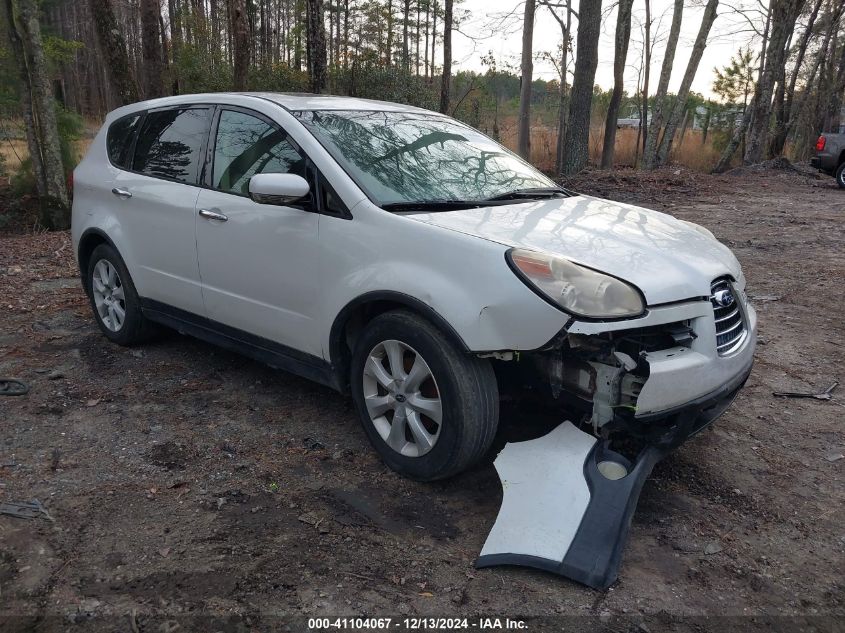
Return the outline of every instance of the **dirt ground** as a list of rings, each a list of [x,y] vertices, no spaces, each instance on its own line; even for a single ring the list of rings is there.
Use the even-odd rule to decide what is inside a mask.
[[[41,499],[53,520],[0,517],[0,616],[0,630],[269,630],[289,616],[342,615],[522,616],[555,629],[598,625],[615,631],[724,630],[741,625],[841,632],[845,606],[845,384],[828,401],[775,398],[772,390],[821,390],[836,379],[845,381],[845,230],[845,195],[830,178],[816,179],[780,170],[747,170],[719,177],[670,170],[644,176],[634,172],[588,173],[569,184],[577,190],[655,208],[709,227],[741,259],[760,318],[760,341],[753,375],[731,409],[709,430],[690,441],[657,466],[640,498],[618,583],[601,593],[549,574],[518,568],[474,569],[473,564],[499,509],[501,490],[490,456],[480,467],[448,482],[418,485],[387,471],[369,446],[348,399],[322,387],[174,333],[142,348],[112,346],[97,330],[78,282],[68,233],[0,236],[0,375],[20,378],[32,386],[25,397],[0,397],[0,501]],[[533,413],[506,408],[498,446],[536,423]]]

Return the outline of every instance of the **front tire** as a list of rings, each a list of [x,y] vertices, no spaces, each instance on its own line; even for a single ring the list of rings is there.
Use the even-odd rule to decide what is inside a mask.
[[[98,325],[105,336],[115,343],[126,346],[134,345],[148,340],[154,332],[154,326],[142,315],[139,297],[127,268],[121,257],[113,247],[107,244],[101,244],[94,249],[88,261],[86,287],[93,312]]]
[[[367,436],[386,464],[395,471],[414,480],[431,481],[450,477],[472,466],[482,458],[492,444],[498,424],[499,404],[496,379],[489,361],[458,351],[435,326],[410,311],[398,310],[380,315],[371,321],[356,343],[352,358],[350,382],[356,408]]]
[[[840,164],[835,174],[835,178],[837,183],[839,187],[845,189],[845,161],[841,164]]]

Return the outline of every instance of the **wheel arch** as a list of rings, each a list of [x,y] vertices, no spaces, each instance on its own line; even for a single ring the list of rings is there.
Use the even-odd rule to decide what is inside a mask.
[[[449,322],[432,307],[415,297],[396,291],[371,291],[352,300],[337,314],[330,331],[329,351],[331,366],[341,390],[345,391],[348,386],[348,377],[352,348],[358,335],[370,321],[381,314],[396,309],[406,309],[428,320],[440,330],[460,352],[471,352],[464,340]]]
[[[90,256],[97,247],[102,244],[107,244],[120,253],[113,241],[105,232],[98,228],[89,228],[83,232],[79,240],[77,251],[77,257],[83,288],[87,293],[90,292],[89,283],[87,277],[87,271]]]

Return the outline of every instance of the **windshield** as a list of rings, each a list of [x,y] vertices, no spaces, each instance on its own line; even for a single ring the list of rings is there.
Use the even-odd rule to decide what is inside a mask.
[[[534,168],[486,136],[456,121],[434,114],[410,112],[361,111],[304,111],[294,113],[374,202],[380,206],[401,206],[405,203],[433,203],[455,201],[483,202],[518,190],[555,188],[555,184]]]

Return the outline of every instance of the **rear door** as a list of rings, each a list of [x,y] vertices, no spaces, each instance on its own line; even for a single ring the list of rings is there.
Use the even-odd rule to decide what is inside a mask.
[[[261,173],[293,173],[312,179],[306,155],[278,124],[256,112],[231,106],[220,106],[215,122],[205,185],[196,202],[198,256],[207,315],[212,320],[295,350],[318,356],[322,354],[320,338],[314,327],[315,300],[320,286],[319,271],[318,216],[311,202],[289,206],[264,205],[253,202],[248,195],[248,183],[252,176]]]
[[[113,183],[113,193],[125,233],[132,244],[134,265],[132,275],[139,294],[143,299],[152,300],[204,316],[204,310],[196,251],[196,201],[200,191],[199,185],[200,169],[207,144],[213,109],[209,106],[179,106],[148,111],[144,117],[127,171],[121,172]]]

